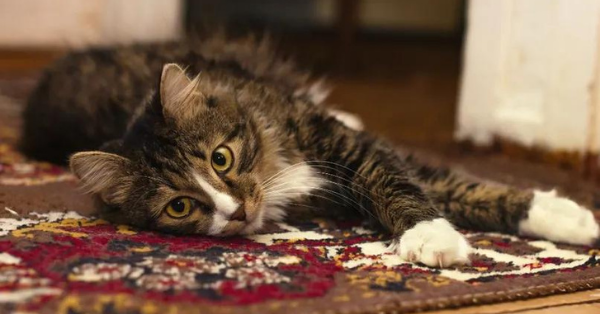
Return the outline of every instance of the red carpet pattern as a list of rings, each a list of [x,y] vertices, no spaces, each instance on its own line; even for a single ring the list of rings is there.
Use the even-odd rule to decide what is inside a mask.
[[[541,279],[558,275],[596,273],[598,249],[557,245],[544,241],[529,241],[503,235],[468,233],[468,237],[476,249],[471,266],[440,270],[407,263],[386,250],[388,242],[385,237],[355,224],[317,220],[293,226],[283,224],[273,233],[241,238],[216,238],[192,236],[174,236],[135,230],[125,226],[114,226],[100,219],[85,218],[74,212],[50,212],[42,214],[34,213],[22,218],[4,218],[0,220],[0,298],[4,310],[32,311],[68,313],[88,312],[87,305],[106,303],[111,313],[124,313],[132,310],[118,296],[131,296],[139,299],[138,310],[143,314],[146,304],[161,307],[180,303],[197,304],[218,310],[227,308],[243,311],[246,306],[276,305],[282,311],[296,300],[317,300],[358,305],[378,301],[382,297],[408,301],[423,292],[435,296],[435,291],[457,293],[520,278]],[[87,296],[93,303],[76,302],[68,304],[81,296]]]

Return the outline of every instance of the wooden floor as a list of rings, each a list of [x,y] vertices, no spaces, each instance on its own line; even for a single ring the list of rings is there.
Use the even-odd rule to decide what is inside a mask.
[[[461,57],[461,40],[443,39],[369,39],[359,40],[350,51],[337,51],[329,38],[307,36],[283,39],[283,51],[294,52],[302,64],[310,64],[317,73],[331,73],[330,78],[335,88],[329,102],[343,109],[357,113],[365,120],[368,129],[385,136],[397,143],[439,152],[451,143],[456,109]],[[599,202],[597,193],[584,182],[574,180],[569,172],[505,160],[500,157],[464,156],[441,153],[442,158],[453,159],[464,166],[497,179],[527,185],[532,180],[550,186],[564,186],[575,194],[580,190],[582,200],[589,204]],[[585,314],[600,313],[600,290],[592,290],[531,300],[434,312],[438,314],[463,313],[509,313],[542,314],[577,313]],[[61,53],[46,51],[16,50],[8,51],[0,49],[0,79],[10,86],[10,80],[35,76],[41,68]],[[26,90],[15,88],[0,89],[0,96],[21,98],[25,96]],[[346,54],[344,64],[335,63],[341,54]],[[521,178],[517,180],[510,177],[510,173],[521,173]],[[0,108],[0,115],[10,113]]]
[[[505,314],[510,313],[533,314],[564,314],[568,313],[585,314],[596,314],[600,313],[600,289],[592,290],[574,293],[527,300],[508,303],[502,303],[493,305],[477,306],[452,310],[436,311],[427,313],[434,314]]]

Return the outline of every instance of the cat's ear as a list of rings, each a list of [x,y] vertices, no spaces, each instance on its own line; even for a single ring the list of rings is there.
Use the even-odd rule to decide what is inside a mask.
[[[127,195],[132,186],[132,182],[131,178],[128,174],[131,167],[131,161],[124,157],[114,154],[98,151],[90,151],[77,153],[71,156],[69,162],[71,170],[81,181],[81,187],[85,192],[96,194],[105,202],[109,204],[120,204],[124,202]]]
[[[201,108],[200,103],[202,95],[198,89],[199,81],[199,77],[190,80],[183,69],[176,64],[172,63],[163,66],[160,83],[160,99],[163,110],[163,114],[176,120],[185,120],[196,115]]]

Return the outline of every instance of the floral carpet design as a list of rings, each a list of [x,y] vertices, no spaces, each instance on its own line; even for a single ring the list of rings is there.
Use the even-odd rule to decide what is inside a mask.
[[[524,279],[541,279],[558,275],[596,272],[598,249],[557,245],[544,241],[529,241],[498,234],[467,234],[476,249],[471,266],[440,270],[408,263],[387,250],[388,240],[383,236],[355,224],[316,220],[293,226],[281,224],[275,232],[243,238],[216,238],[192,236],[173,236],[131,229],[127,226],[116,226],[99,219],[85,218],[74,212],[50,212],[44,214],[32,213],[24,218],[0,218],[0,310],[20,312],[86,313],[95,309],[110,309],[101,313],[128,313],[134,308],[141,313],[154,313],[147,305],[152,303],[152,309],[172,306],[180,303],[197,305],[217,312],[248,307],[303,313],[302,309],[287,308],[299,300],[328,300],[340,305],[379,303],[382,296],[406,301],[423,292],[473,290],[507,280]],[[140,303],[127,305],[135,299]]]

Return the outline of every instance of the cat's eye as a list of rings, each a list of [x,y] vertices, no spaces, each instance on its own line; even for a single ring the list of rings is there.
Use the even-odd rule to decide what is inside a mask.
[[[185,217],[189,215],[194,205],[194,200],[190,198],[186,197],[180,197],[173,200],[169,203],[165,209],[166,213],[173,218],[181,218]]]
[[[220,173],[223,173],[229,170],[233,164],[233,154],[229,148],[225,146],[219,146],[212,154],[211,159],[211,163],[214,170]]]

